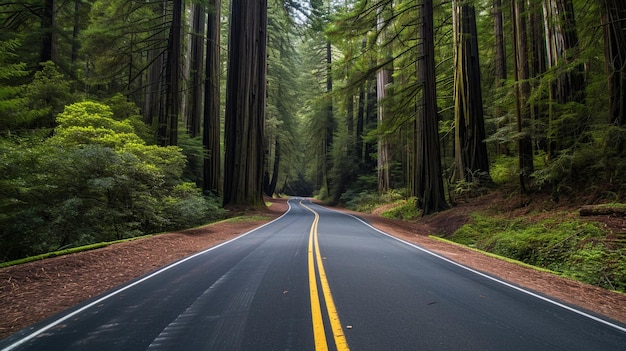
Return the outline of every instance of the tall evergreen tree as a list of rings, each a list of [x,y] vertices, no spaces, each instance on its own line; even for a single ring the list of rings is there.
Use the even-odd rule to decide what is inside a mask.
[[[206,192],[211,192],[215,194],[221,194],[221,141],[220,96],[221,74],[220,64],[221,12],[221,0],[209,0],[207,23],[206,58],[205,67],[203,129],[203,144],[205,151],[205,156],[203,166],[203,190]]]
[[[606,69],[609,77],[609,100],[610,104],[609,115],[609,123],[622,126],[626,124],[626,2],[618,0],[602,0],[602,9],[603,11],[602,22],[604,30],[604,40]]]
[[[547,61],[549,68],[555,72],[556,79],[551,82],[550,97],[552,101],[549,125],[550,142],[549,149],[549,154],[551,158],[558,156],[559,152],[572,146],[588,125],[586,117],[582,114],[578,114],[576,118],[561,118],[563,109],[569,104],[583,104],[585,99],[585,89],[584,66],[578,61],[580,50],[573,4],[572,0],[543,0],[543,6],[548,59]]]
[[[167,46],[167,56],[165,64],[165,78],[166,84],[164,100],[166,105],[159,115],[159,119],[157,131],[157,140],[160,146],[177,145],[178,133],[178,124],[180,108],[180,72],[181,68],[182,32],[182,0],[172,0],[172,16]]]
[[[454,75],[455,121],[455,146],[456,178],[472,181],[478,178],[489,179],[489,163],[485,138],[485,131],[483,109],[481,79],[475,9],[469,0],[453,0],[453,23],[455,39],[455,71]]]
[[[445,197],[441,167],[439,136],[438,130],[439,122],[437,106],[434,39],[433,0],[423,0],[421,22],[419,33],[422,41],[420,56],[422,60],[418,62],[418,81],[422,81],[422,99],[421,109],[416,118],[416,143],[417,147],[416,154],[416,163],[417,167],[415,179],[419,204],[425,215],[447,209],[448,207]]]
[[[192,138],[200,135],[201,129],[203,110],[204,84],[204,67],[205,63],[204,56],[205,47],[204,44],[206,16],[204,5],[197,3],[192,6],[191,17],[192,23],[190,37],[189,59],[190,63],[189,72],[190,77],[189,82],[190,86],[189,91],[189,107],[187,111],[186,122],[187,131]]]
[[[388,85],[392,83],[391,71],[390,67],[391,63],[385,64],[390,61],[390,47],[388,46],[388,38],[389,34],[385,22],[387,21],[386,17],[392,17],[391,4],[387,1],[382,1],[377,8],[377,34],[379,45],[384,48],[382,50],[385,54],[379,58],[383,65],[377,72],[377,84],[378,124],[383,125],[388,118],[389,110],[386,106],[385,98],[387,94]],[[390,147],[387,135],[384,132],[378,139],[378,190],[380,194],[389,191],[391,186],[390,173]]]
[[[267,0],[232,0],[231,5],[229,39],[228,70],[226,93],[224,183],[223,200],[224,206],[264,206],[262,189],[265,155],[264,138],[264,127],[266,92],[266,52]]]
[[[534,169],[533,162],[532,143],[529,130],[530,128],[530,107],[528,101],[531,93],[529,79],[530,77],[528,55],[527,27],[524,4],[524,0],[514,0],[511,4],[511,8],[514,38],[513,48],[515,53],[514,58],[514,74],[516,82],[519,82],[515,88],[516,98],[517,130],[518,136],[518,154],[520,173],[520,183],[522,191],[526,192],[530,176]]]

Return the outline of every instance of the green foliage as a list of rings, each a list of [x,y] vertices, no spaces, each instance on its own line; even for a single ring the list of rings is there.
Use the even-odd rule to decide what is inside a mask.
[[[136,134],[145,142],[149,144],[154,142],[154,136],[151,127],[143,122],[140,110],[134,102],[128,100],[128,98],[120,93],[118,93],[106,100],[106,103],[110,108],[113,113],[113,119],[125,121],[131,124]]]
[[[406,194],[401,190],[390,189],[390,191],[380,195],[371,191],[363,190],[357,193],[352,189],[350,189],[343,194],[341,199],[345,204],[346,207],[361,212],[369,212],[382,205],[396,202],[406,198]]]
[[[457,180],[452,186],[454,195],[456,199],[464,198],[466,200],[487,193],[489,190],[488,185],[490,183],[483,181],[489,177],[487,174],[478,170],[471,172],[468,168],[467,173],[467,178]]]
[[[547,161],[545,168],[539,169],[533,174],[536,184],[540,187],[551,189],[556,195],[563,194],[571,194],[575,188],[578,193],[582,188],[588,191],[596,191],[622,193],[626,190],[626,129],[619,126],[602,127],[598,126],[597,130],[592,133],[587,133],[584,142],[580,142],[568,149],[564,150],[551,160]]]
[[[222,216],[223,210],[219,208],[217,199],[203,196],[196,184],[184,182],[181,177],[186,162],[180,148],[147,145],[137,136],[129,120],[117,120],[108,106],[93,102],[84,102],[70,105],[59,115],[54,136],[42,143],[26,139],[2,140],[3,148],[0,181],[1,188],[0,217],[0,250],[4,255],[0,260],[12,259],[74,246],[127,238],[145,234],[197,225]]]
[[[163,51],[162,46],[166,40],[166,28],[169,19],[161,18],[163,9],[161,4],[154,4],[149,2],[107,1],[98,0],[93,2],[89,16],[90,20],[88,27],[81,32],[81,54],[89,65],[89,71],[85,72],[86,80],[97,87],[104,87],[110,84],[127,84],[136,87],[137,79],[141,77],[140,72],[146,68],[146,52],[152,50]]]
[[[204,148],[201,136],[192,138],[185,130],[184,126],[181,124],[179,125],[178,144],[182,153],[187,161],[183,169],[182,178],[186,181],[201,185],[203,181],[203,163],[206,150]]]
[[[612,289],[626,291],[625,256],[626,246],[612,243],[606,239],[606,235],[597,224],[573,220],[565,215],[557,219],[547,219],[535,222],[518,219],[508,219],[475,214],[469,222],[452,235],[451,239],[456,242],[561,273],[566,276],[588,283]]]
[[[11,63],[16,57],[14,51],[19,45],[19,41],[15,40],[0,41],[0,132],[7,132],[17,127],[21,126],[28,121],[24,106],[27,101],[21,96],[24,88],[19,82],[20,79],[28,75],[25,63]]]
[[[381,216],[388,218],[391,218],[405,220],[410,220],[415,219],[421,215],[421,214],[417,207],[417,198],[412,197],[407,200],[399,200],[395,202],[395,206],[390,209],[385,211],[381,213]]]
[[[509,183],[516,180],[519,173],[519,165],[518,158],[510,156],[502,155],[497,157],[493,163],[490,168],[490,174],[494,183],[497,184],[504,184]]]
[[[59,70],[57,66],[51,61],[40,63],[41,69],[35,73],[33,80],[25,88],[25,97],[28,101],[28,108],[35,116],[32,123],[36,123],[36,127],[53,127],[55,118],[57,114],[63,111],[64,106],[74,101],[71,92],[71,84]]]

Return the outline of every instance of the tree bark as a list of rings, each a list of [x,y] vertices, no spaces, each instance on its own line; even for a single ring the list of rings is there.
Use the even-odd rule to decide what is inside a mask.
[[[584,68],[581,63],[568,68],[578,56],[579,44],[576,28],[573,5],[571,0],[543,0],[544,21],[548,58],[547,62],[550,68],[557,70],[557,78],[551,85],[551,99],[559,105],[552,108],[559,108],[570,102],[584,103],[585,92]],[[574,122],[570,121],[565,123],[556,118],[557,114],[550,112],[549,123],[549,129],[552,136],[548,147],[550,159],[562,150],[572,146],[578,137],[586,127],[586,117],[581,116]]]
[[[378,181],[378,192],[382,194],[390,190],[391,186],[390,181],[390,171],[389,148],[388,137],[384,134],[378,137],[378,156],[377,161],[378,165],[377,169]],[[383,67],[378,70],[376,78],[377,82],[377,103],[378,109],[377,120],[379,127],[385,123],[387,111],[385,104],[387,86],[391,83],[391,72],[389,67]],[[385,25],[386,6],[383,5],[377,9],[377,17],[378,43],[381,47],[385,46],[387,38],[387,32]],[[387,61],[389,56],[386,51],[379,60]]]
[[[271,177],[267,175],[267,184],[265,184],[265,194],[271,197],[275,193],[279,174],[280,168],[280,156],[281,158],[280,149],[280,144],[278,136],[275,141],[274,156],[274,160],[272,169],[272,173]]]
[[[193,7],[192,26],[190,54],[190,85],[190,105],[188,110],[187,123],[187,131],[191,137],[195,137],[201,134],[201,123],[203,111],[202,101],[203,97],[204,70],[203,66],[204,62],[204,51],[205,19],[206,15],[203,5],[196,3]]]
[[[626,125],[626,3],[622,0],[602,0],[602,6],[603,12],[602,21],[604,32],[604,41],[606,70],[608,75],[609,91],[609,123],[615,125],[621,126]]]
[[[231,5],[229,43],[228,71],[226,99],[225,134],[225,165],[223,201],[225,206],[246,206],[259,207],[264,206],[263,197],[263,176],[265,156],[264,137],[264,127],[266,88],[267,0],[232,0]]]
[[[548,62],[551,67],[570,64],[577,57],[579,44],[572,0],[544,0],[544,20],[546,24],[546,30],[548,46]],[[564,104],[568,102],[583,102],[585,97],[584,90],[584,69],[580,64],[573,69],[560,74],[554,86],[554,97],[559,104]]]
[[[514,41],[513,48],[515,53],[514,58],[515,67],[514,74],[517,84],[515,88],[516,100],[517,127],[518,141],[518,163],[520,171],[520,184],[522,192],[526,192],[530,177],[534,169],[533,163],[532,142],[529,132],[530,126],[530,109],[528,101],[530,94],[528,51],[527,30],[526,19],[524,15],[525,10],[524,5],[525,0],[512,0],[511,7]]]
[[[549,99],[548,94],[539,89],[540,79],[545,73],[547,69],[547,57],[545,37],[542,22],[542,16],[541,3],[531,0],[528,4],[529,33],[530,77],[534,83],[531,88],[534,94],[540,96],[532,100],[539,101],[545,101]],[[546,129],[541,127],[546,125],[549,116],[545,103],[534,103],[530,102],[531,120],[534,124],[536,129]],[[539,133],[531,137],[534,139],[533,144],[544,151],[548,151],[547,145],[548,145],[546,133]]]
[[[422,92],[422,107],[416,119],[416,136],[417,152],[415,181],[417,190],[417,195],[423,216],[447,209],[448,207],[445,197],[441,167],[439,135],[438,130],[439,126],[438,122],[435,66],[433,10],[433,0],[423,0],[422,15],[422,22],[420,28],[420,38],[422,42],[419,56],[423,58],[418,64],[418,80],[423,81]]]
[[[220,93],[221,79],[220,58],[221,0],[210,0],[209,4],[207,20],[207,29],[206,52],[204,103],[203,132],[203,145],[205,152],[203,171],[203,190],[217,195],[221,194],[221,136],[220,129],[221,125],[220,118]]]
[[[41,29],[41,39],[40,62],[52,61],[56,63],[57,58],[56,37],[56,0],[45,0],[43,4],[43,12],[40,23]]]
[[[455,146],[456,178],[468,181],[481,180],[490,181],[489,170],[489,163],[485,139],[485,133],[480,72],[476,23],[474,7],[468,3],[468,0],[453,0],[453,21],[455,45],[455,71],[454,75],[455,121]]]
[[[326,124],[325,149],[324,156],[325,154],[324,171],[324,184],[329,194],[331,189],[329,173],[333,167],[332,160],[332,148],[335,130],[335,126],[333,100],[332,94],[333,89],[332,66],[332,46],[330,41],[326,41],[326,91],[327,95],[326,116]]]
[[[180,82],[181,54],[182,40],[181,36],[182,16],[182,0],[173,0],[171,25],[168,39],[165,78],[166,83],[164,101],[164,107],[159,115],[159,123],[157,131],[158,144],[162,146],[177,145],[178,127],[178,117],[180,109],[180,90],[179,86]]]
[[[494,76],[494,83],[498,99],[505,94],[503,87],[507,78],[506,55],[506,46],[504,38],[504,17],[502,11],[502,0],[493,0],[494,33],[495,41],[495,56],[494,60],[495,64]],[[496,101],[494,111],[497,121],[497,127],[508,126],[511,120],[507,117],[506,110],[501,104]],[[498,145],[498,154],[510,155],[509,142],[503,142]]]

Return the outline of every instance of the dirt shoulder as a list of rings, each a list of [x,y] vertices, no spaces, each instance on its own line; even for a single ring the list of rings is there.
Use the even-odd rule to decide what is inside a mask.
[[[281,215],[289,208],[285,199],[278,199],[266,210],[257,212],[269,219],[240,222],[222,222],[195,229],[161,235],[113,245],[99,249],[0,269],[0,338],[4,338],[21,329],[62,311],[72,306],[185,257],[231,239]],[[626,324],[626,295],[605,290],[496,259],[466,248],[432,239],[428,236],[441,218],[436,218],[415,222],[408,222],[386,219],[374,214],[354,213],[383,231],[431,250],[457,262],[521,286],[622,322]],[[452,212],[447,215],[447,224],[452,223],[458,215]],[[460,216],[456,221],[463,222]]]

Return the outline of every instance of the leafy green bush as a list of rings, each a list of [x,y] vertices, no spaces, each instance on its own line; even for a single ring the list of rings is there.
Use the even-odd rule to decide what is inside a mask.
[[[68,106],[58,118],[54,136],[39,142],[24,139],[4,140],[0,166],[0,214],[0,251],[4,255],[0,260],[8,260],[74,246],[122,239],[150,233],[198,225],[222,216],[223,212],[215,198],[205,197],[195,184],[182,181],[182,175],[186,160],[180,148],[148,145],[134,133],[134,127],[126,120],[116,120],[110,107],[94,102],[83,102]]]
[[[496,158],[495,162],[491,165],[490,170],[490,174],[494,183],[499,184],[505,184],[512,181],[515,181],[519,174],[519,165],[518,158],[511,156],[501,155]]]

